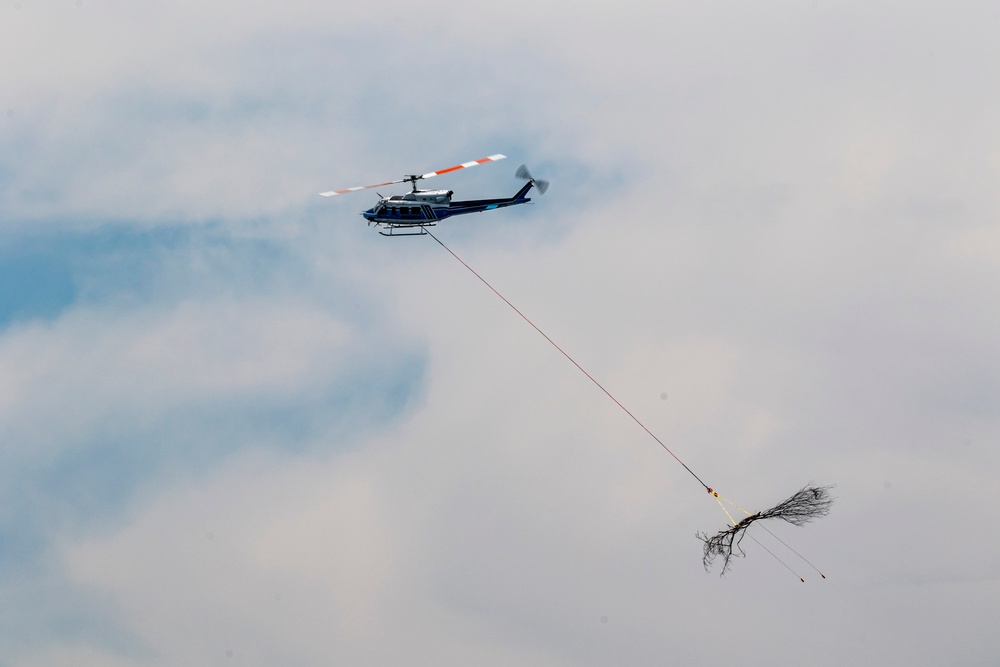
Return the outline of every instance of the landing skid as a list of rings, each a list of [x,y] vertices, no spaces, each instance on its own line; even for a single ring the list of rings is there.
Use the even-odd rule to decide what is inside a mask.
[[[412,236],[427,235],[426,227],[434,226],[435,223],[418,225],[408,225],[404,226],[398,225],[387,225],[387,230],[379,229],[378,233],[384,236]],[[420,231],[409,231],[417,228]],[[398,231],[400,230],[407,230],[405,231]]]

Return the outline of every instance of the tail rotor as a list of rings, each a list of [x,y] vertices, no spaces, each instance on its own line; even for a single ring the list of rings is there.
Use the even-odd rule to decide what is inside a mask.
[[[518,178],[526,179],[532,182],[541,194],[545,194],[549,185],[549,181],[541,179],[534,179],[525,165],[521,165],[517,170],[515,176]]]

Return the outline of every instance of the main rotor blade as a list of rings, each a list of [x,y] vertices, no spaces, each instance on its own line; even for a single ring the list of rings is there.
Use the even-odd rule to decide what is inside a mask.
[[[489,162],[501,160],[506,158],[506,156],[502,154],[496,154],[487,157],[457,165],[444,169],[421,175],[419,178],[428,178],[447,173]]]
[[[319,193],[321,196],[328,197],[344,194],[360,190],[389,185],[396,184],[404,182],[404,178],[399,180],[391,181],[387,182],[355,187],[339,190]]]
[[[501,160],[507,157],[501,154],[496,154],[490,156],[421,175],[410,175],[402,179],[380,183],[349,188],[340,190],[323,192],[318,194],[325,197],[330,197],[334,196],[371,188],[396,184],[406,182],[414,182],[420,179],[428,178],[489,162]]]

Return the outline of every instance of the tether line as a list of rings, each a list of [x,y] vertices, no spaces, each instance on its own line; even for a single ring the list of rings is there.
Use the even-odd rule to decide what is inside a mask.
[[[512,309],[537,332],[544,338],[606,395],[668,453],[710,493],[713,493],[713,489],[706,484],[668,447],[630,411],[588,372],[550,337],[535,324],[485,279],[425,227],[421,228],[432,238]]]

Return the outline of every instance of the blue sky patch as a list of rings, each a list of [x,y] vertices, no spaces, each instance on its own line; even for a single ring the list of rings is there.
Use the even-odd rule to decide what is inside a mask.
[[[77,293],[73,278],[72,255],[68,248],[48,243],[49,239],[33,238],[0,245],[0,328],[4,328],[17,321],[36,318],[47,319],[54,317],[75,300]]]

